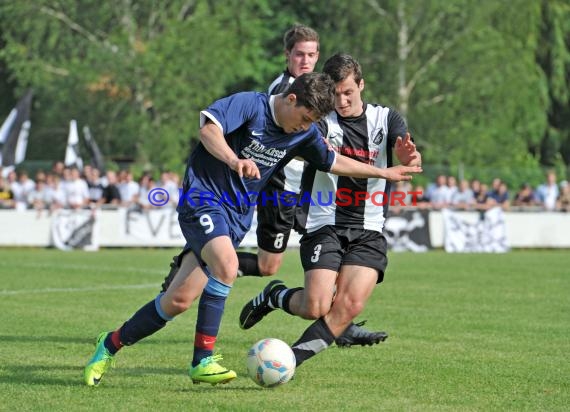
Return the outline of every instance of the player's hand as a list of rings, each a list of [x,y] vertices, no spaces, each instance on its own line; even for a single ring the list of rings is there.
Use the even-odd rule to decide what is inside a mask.
[[[254,161],[247,159],[237,159],[230,165],[233,170],[237,172],[240,177],[260,179],[260,173],[258,168]]]
[[[391,181],[397,182],[398,181],[407,181],[412,180],[412,174],[420,173],[424,170],[419,166],[409,166],[399,165],[385,169],[385,179]]]
[[[412,140],[410,134],[406,132],[406,136],[402,139],[401,135],[397,137],[395,145],[395,153],[401,164],[408,165],[415,160],[417,166],[417,161],[421,162],[420,154],[416,151],[416,146]]]

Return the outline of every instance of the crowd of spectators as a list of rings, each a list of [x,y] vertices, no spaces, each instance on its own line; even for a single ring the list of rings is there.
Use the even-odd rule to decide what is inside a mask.
[[[535,188],[525,182],[515,192],[508,187],[507,183],[497,177],[492,180],[490,186],[476,179],[470,180],[461,180],[458,184],[455,177],[451,176],[439,175],[434,183],[429,185],[425,189],[420,186],[415,186],[414,191],[423,193],[417,199],[417,206],[421,208],[439,209],[446,208],[461,210],[485,210],[499,205],[504,210],[520,211],[537,210],[570,212],[570,184],[564,180],[558,182],[555,172],[549,171],[546,175],[546,181]],[[407,182],[399,182],[396,190],[407,192],[411,190]],[[408,198],[406,204],[410,204],[411,198]]]
[[[180,178],[175,172],[162,172],[159,181],[155,181],[151,173],[145,171],[136,182],[130,170],[123,170],[116,172],[110,170],[103,174],[95,167],[88,165],[81,171],[75,167],[65,167],[62,162],[55,162],[50,172],[38,171],[32,180],[26,171],[10,171],[4,174],[0,168],[0,209],[15,209],[19,210],[36,209],[40,214],[44,212],[51,213],[56,209],[113,208],[124,207],[146,209],[152,207],[148,198],[149,191],[155,187],[161,187],[169,192],[169,203],[175,206],[178,201],[178,189],[180,185]]]
[[[145,171],[136,181],[130,170],[100,172],[97,168],[88,165],[81,171],[74,167],[65,167],[62,162],[55,162],[50,172],[38,171],[32,180],[25,171],[0,171],[0,209],[14,209],[21,210],[34,209],[41,213],[50,213],[59,208],[75,209],[90,208],[112,208],[125,207],[143,210],[154,208],[149,199],[149,192],[154,188],[160,188],[169,193],[169,205],[176,206],[179,198],[180,176],[172,172],[162,172],[156,181],[151,173]],[[459,181],[453,176],[440,175],[433,184],[429,184],[426,188],[419,186],[414,187],[408,182],[399,182],[394,189],[397,193],[406,193],[406,197],[392,203],[392,206],[413,206],[434,209],[451,208],[461,210],[485,210],[498,205],[505,210],[538,210],[570,212],[570,184],[565,181],[558,182],[555,172],[548,172],[544,183],[534,188],[525,183],[514,193],[501,178],[494,178],[490,185],[475,179],[470,181],[464,180]]]

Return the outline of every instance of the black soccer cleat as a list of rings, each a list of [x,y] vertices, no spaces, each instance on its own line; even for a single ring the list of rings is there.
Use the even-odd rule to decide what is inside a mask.
[[[276,288],[282,286],[279,288],[286,288],[283,282],[279,280],[273,280],[262,291],[245,305],[240,313],[239,322],[241,329],[249,329],[262,320],[263,316],[264,317],[275,309],[270,307],[269,304],[272,291]]]
[[[385,341],[388,337],[387,332],[371,332],[362,327],[367,321],[363,321],[356,324],[352,323],[349,326],[342,335],[336,338],[335,342],[338,347],[350,347],[354,345],[366,346],[366,345],[370,346]]]
[[[180,262],[179,264],[180,256],[181,255],[178,255],[173,257],[172,261],[170,264],[170,271],[166,277],[165,277],[164,281],[161,286],[161,291],[162,293],[166,292],[174,277],[178,271],[180,267]]]

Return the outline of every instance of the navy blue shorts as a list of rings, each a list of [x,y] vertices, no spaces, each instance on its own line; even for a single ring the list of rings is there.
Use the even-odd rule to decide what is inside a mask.
[[[186,203],[183,207],[179,207],[179,211],[178,218],[181,229],[187,243],[183,253],[191,249],[200,260],[201,251],[205,244],[216,237],[223,236],[228,236],[231,240],[234,248],[237,248],[247,233],[251,226],[253,209],[247,214],[241,214],[225,205],[210,204],[192,205]]]

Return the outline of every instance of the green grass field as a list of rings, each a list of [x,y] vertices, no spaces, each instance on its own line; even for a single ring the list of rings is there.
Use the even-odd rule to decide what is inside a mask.
[[[196,310],[194,306],[154,336],[118,353],[116,366],[96,389],[83,386],[82,369],[91,355],[98,332],[115,328],[157,294],[173,250],[105,250],[95,253],[29,249],[1,249],[0,262],[0,411],[77,411],[86,410],[147,411],[256,411],[343,410],[448,411],[569,411],[570,405],[570,252],[566,251],[519,251],[501,255],[428,253],[424,254],[392,253],[385,282],[376,289],[359,320],[368,319],[367,327],[388,331],[390,338],[384,343],[373,347],[342,349],[333,347],[300,366],[293,381],[276,389],[260,389],[246,376],[245,357],[249,345],[263,337],[277,337],[292,343],[310,322],[276,312],[250,331],[240,330],[237,320],[241,306],[267,282],[258,278],[238,279],[228,300],[217,348],[225,357],[222,364],[237,371],[238,379],[224,386],[192,385],[185,371],[191,358]],[[302,274],[297,251],[290,251],[280,277],[293,287],[302,284]]]

